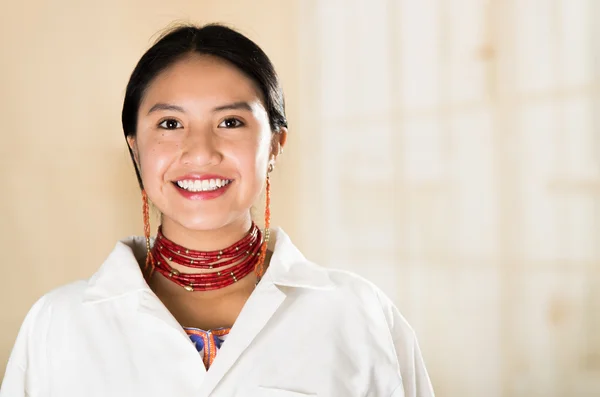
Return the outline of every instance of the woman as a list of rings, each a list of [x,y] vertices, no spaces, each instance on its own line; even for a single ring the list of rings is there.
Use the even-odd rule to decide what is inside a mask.
[[[269,230],[270,176],[286,142],[287,128],[282,91],[271,62],[259,47],[243,35],[220,25],[178,27],[159,39],[142,57],[129,79],[122,112],[123,128],[142,190],[145,236],[120,241],[92,279],[64,286],[42,297],[27,314],[13,350],[0,393],[1,397],[74,396],[318,396],[434,396],[413,331],[389,299],[372,284],[351,273],[323,268],[306,260],[281,229]],[[265,231],[252,221],[250,209],[266,189]],[[161,212],[161,223],[156,238],[151,239],[148,212],[149,201]]]

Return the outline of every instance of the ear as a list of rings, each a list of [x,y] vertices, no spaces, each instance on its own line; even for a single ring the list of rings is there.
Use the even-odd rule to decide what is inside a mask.
[[[273,134],[272,137],[271,149],[270,158],[270,162],[274,164],[278,156],[283,153],[283,149],[286,143],[287,139],[287,133],[288,131],[286,127],[281,127],[279,132]]]
[[[140,169],[139,158],[139,154],[136,137],[131,135],[126,138],[130,149],[133,154],[135,164],[138,170]]]

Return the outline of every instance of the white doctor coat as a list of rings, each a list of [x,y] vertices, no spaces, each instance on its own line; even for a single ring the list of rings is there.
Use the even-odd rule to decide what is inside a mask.
[[[137,264],[145,254],[145,240],[141,237],[131,237],[118,243],[98,272],[88,281],[75,282],[46,294],[32,307],[23,324],[12,352],[0,392],[0,397],[166,397],[249,396],[291,397],[312,396],[345,397],[431,397],[433,393],[414,332],[390,300],[374,285],[352,273],[324,268],[307,261],[280,228],[271,233],[275,241],[271,262],[264,276],[247,301],[211,367],[207,371],[198,352],[181,326],[147,285]]]

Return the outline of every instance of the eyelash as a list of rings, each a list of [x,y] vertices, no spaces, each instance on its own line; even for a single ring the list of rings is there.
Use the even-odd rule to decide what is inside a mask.
[[[158,125],[160,129],[161,128],[168,130],[173,130],[183,128],[182,123],[175,119],[171,118],[167,119],[162,120]],[[168,128],[165,124],[164,126],[162,125],[168,122],[174,122],[178,124],[178,127],[174,128]]]
[[[218,126],[220,128],[224,128],[231,129],[243,127],[245,125],[242,121],[237,118],[233,117],[231,117],[223,120]],[[175,119],[171,118],[167,119],[163,119],[158,125],[160,129],[161,128],[168,130],[173,130],[183,128],[182,123]],[[223,126],[224,122],[225,123],[230,121],[233,121],[237,123],[237,125],[230,127]],[[169,122],[173,122],[177,123],[177,127],[175,128],[168,128],[165,124]]]
[[[245,125],[242,121],[237,118],[233,117],[230,117],[225,119],[219,124],[218,128],[225,128],[230,129],[243,127]],[[220,126],[229,121],[234,121],[238,124],[236,126],[232,127],[222,127]]]

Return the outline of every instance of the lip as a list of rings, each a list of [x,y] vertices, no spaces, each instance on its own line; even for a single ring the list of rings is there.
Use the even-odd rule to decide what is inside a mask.
[[[228,180],[233,181],[233,179],[221,175],[213,174],[203,174],[191,173],[193,174],[188,174],[173,180],[173,182],[176,182],[186,180],[198,180],[200,181],[214,179]]]
[[[188,174],[173,181],[172,183],[177,192],[187,199],[192,200],[198,200],[202,201],[216,199],[222,195],[230,188],[234,181],[233,180],[223,176],[214,174]],[[192,192],[179,187],[177,183],[178,181],[189,180],[195,180],[202,181],[212,179],[218,179],[231,181],[228,184],[215,190],[208,191]]]

